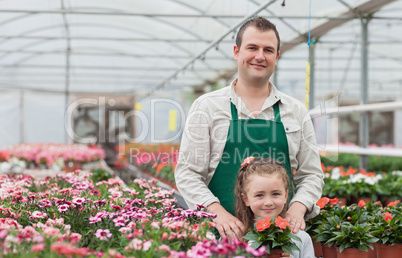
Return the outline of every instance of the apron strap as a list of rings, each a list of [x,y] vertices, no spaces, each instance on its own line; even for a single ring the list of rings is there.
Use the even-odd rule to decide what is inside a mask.
[[[281,118],[279,108],[279,102],[276,102],[273,107],[274,111],[274,113],[275,121],[281,123]],[[237,110],[235,106],[231,101],[231,112],[232,120],[238,120],[238,115]]]
[[[279,101],[277,102],[273,105],[274,113],[275,121],[279,123],[281,123],[281,118],[279,108]]]
[[[232,120],[238,120],[238,115],[237,110],[234,104],[230,101],[231,105],[231,110]]]

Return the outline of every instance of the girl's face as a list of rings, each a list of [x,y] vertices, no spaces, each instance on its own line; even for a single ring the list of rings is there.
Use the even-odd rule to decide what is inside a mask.
[[[250,207],[254,214],[254,218],[262,217],[277,217],[281,213],[284,208],[286,204],[288,193],[285,188],[285,184],[279,175],[265,175],[263,176],[255,174],[249,177],[249,181],[246,187],[246,195],[242,194],[242,198],[246,206]]]

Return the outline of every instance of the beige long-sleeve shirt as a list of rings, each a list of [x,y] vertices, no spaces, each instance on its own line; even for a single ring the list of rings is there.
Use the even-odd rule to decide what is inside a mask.
[[[187,118],[182,138],[179,158],[175,172],[176,185],[189,207],[195,209],[197,203],[206,207],[215,202],[219,202],[218,198],[213,195],[208,186],[221,159],[226,142],[231,116],[230,100],[237,107],[239,119],[251,119],[255,118],[246,107],[241,98],[236,95],[233,85],[234,81],[227,87],[201,96],[192,105]],[[319,214],[319,207],[315,205],[322,193],[323,178],[313,125],[307,110],[301,102],[281,92],[272,84],[270,94],[264,103],[257,118],[259,119],[274,120],[273,105],[279,101],[280,114],[286,133],[289,149],[290,163],[292,171],[296,171],[292,178],[296,192],[291,201],[290,205],[294,202],[302,202],[307,208],[306,219]]]

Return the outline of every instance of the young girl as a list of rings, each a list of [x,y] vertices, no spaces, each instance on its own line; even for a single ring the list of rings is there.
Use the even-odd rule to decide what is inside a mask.
[[[239,171],[237,183],[235,188],[236,200],[236,216],[245,226],[247,230],[253,229],[256,218],[273,217],[281,216],[285,217],[287,206],[287,200],[289,188],[289,179],[285,169],[280,162],[270,158],[260,159],[254,159],[254,157],[248,157],[245,161]],[[300,230],[295,234],[300,237],[303,242],[295,241],[295,243],[299,248],[301,252],[294,251],[292,257],[308,258],[315,257],[312,241],[310,237],[305,231]]]

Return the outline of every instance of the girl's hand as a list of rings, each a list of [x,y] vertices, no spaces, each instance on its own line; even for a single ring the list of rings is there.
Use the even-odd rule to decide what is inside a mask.
[[[207,211],[211,213],[217,214],[217,217],[212,221],[217,225],[215,225],[222,239],[230,238],[228,239],[233,240],[236,238],[239,240],[241,240],[246,230],[244,224],[238,219],[228,212],[218,203],[214,203],[208,206]]]
[[[292,233],[296,234],[299,230],[299,229],[303,230],[305,229],[305,225],[304,216],[307,210],[306,206],[303,204],[299,202],[294,202],[290,207],[287,212],[286,215],[286,219],[290,222],[292,230]]]
[[[286,253],[281,253],[281,256],[279,257],[291,257],[290,254]]]

